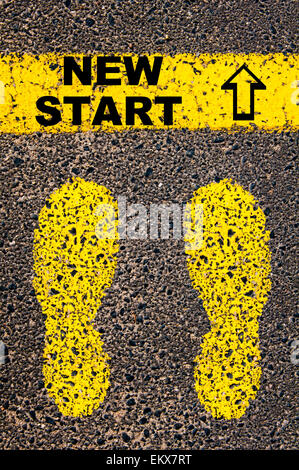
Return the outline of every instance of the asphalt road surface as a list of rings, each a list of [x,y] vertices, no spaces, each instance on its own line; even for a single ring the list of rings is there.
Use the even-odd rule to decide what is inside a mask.
[[[266,133],[259,131],[247,133],[171,130],[164,131],[136,130],[118,133],[0,135],[1,170],[1,268],[0,277],[1,311],[0,337],[8,348],[9,362],[0,366],[0,449],[296,449],[295,415],[296,367],[291,361],[291,344],[296,338],[296,251],[296,177],[295,160],[298,150],[296,133]],[[103,405],[90,416],[82,418],[65,418],[43,388],[42,359],[45,329],[41,309],[32,287],[33,272],[32,259],[33,230],[38,226],[37,216],[48,195],[72,176],[80,176],[111,188],[115,195],[125,195],[129,203],[187,202],[196,188],[224,178],[232,178],[254,195],[267,215],[267,229],[271,231],[272,271],[272,289],[260,321],[261,362],[262,372],[261,386],[255,400],[239,420],[216,420],[204,410],[194,390],[193,361],[199,350],[202,336],[209,331],[209,320],[190,282],[182,240],[122,240],[115,277],[98,313],[96,324],[111,360],[111,384]],[[228,52],[295,53],[298,7],[295,1],[131,1],[28,1],[0,1],[0,51],[5,54],[13,52],[38,54],[47,52],[122,53],[179,53]]]

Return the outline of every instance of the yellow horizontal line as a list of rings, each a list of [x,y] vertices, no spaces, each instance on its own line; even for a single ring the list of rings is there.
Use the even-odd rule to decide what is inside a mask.
[[[60,133],[64,132],[111,131],[135,128],[152,128],[156,129],[171,128],[184,128],[192,130],[207,128],[214,130],[249,130],[260,129],[267,131],[297,130],[299,126],[298,103],[298,55],[271,54],[265,55],[252,53],[247,55],[243,54],[204,54],[197,56],[186,54],[180,54],[173,56],[163,56],[159,77],[156,85],[149,85],[143,72],[138,85],[128,84],[127,72],[122,56],[119,54],[120,61],[108,67],[119,67],[119,72],[106,74],[108,78],[117,77],[121,79],[121,84],[101,86],[97,84],[97,57],[92,55],[92,83],[84,86],[73,73],[73,85],[64,85],[64,55],[46,54],[40,56],[11,54],[0,57],[0,133],[27,134],[35,132]],[[267,88],[255,90],[254,97],[254,118],[250,120],[233,120],[233,90],[220,88],[244,63]],[[143,124],[137,113],[133,125],[127,120],[128,97],[144,97],[150,100],[150,109],[147,113],[152,124]],[[59,100],[55,106],[62,119],[55,125],[43,126],[37,119],[38,115],[48,120],[51,116],[40,111],[37,107],[37,100],[45,96],[51,96]],[[95,114],[103,97],[111,97],[120,122],[104,121],[95,124]],[[73,124],[73,105],[64,102],[65,97],[85,96],[90,100],[90,104],[83,104],[81,125]],[[245,79],[238,87],[238,111],[245,114],[250,104],[249,99],[250,83]],[[158,102],[157,97],[181,97],[182,102],[173,104],[173,125],[165,124],[164,105]],[[74,56],[78,65],[82,68],[83,54]],[[149,62],[152,67],[155,55],[149,57]],[[138,56],[132,56],[133,63],[135,66]],[[106,115],[110,108],[105,108]]]

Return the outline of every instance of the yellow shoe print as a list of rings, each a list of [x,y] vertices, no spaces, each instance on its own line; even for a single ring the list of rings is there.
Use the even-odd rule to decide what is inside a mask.
[[[269,232],[265,230],[265,216],[252,195],[227,179],[198,189],[194,194],[189,207],[191,216],[186,223],[186,245],[187,263],[193,287],[198,290],[211,324],[211,331],[204,336],[200,354],[195,359],[196,365],[194,374],[196,391],[201,404],[216,418],[232,419],[241,417],[258,391],[261,373],[258,331],[258,318],[261,314],[271,287],[269,276],[270,270]],[[195,223],[195,208],[202,205],[203,213],[203,225]]]
[[[43,372],[48,393],[55,401],[60,411],[66,416],[90,415],[103,401],[109,386],[110,369],[108,364],[109,356],[104,352],[100,334],[93,327],[93,322],[105,291],[111,284],[115,272],[118,247],[116,226],[117,222],[117,204],[105,187],[77,178],[72,182],[68,182],[51,195],[39,215],[39,227],[34,234],[34,265],[35,277],[33,282],[37,297],[46,318],[46,331]]]

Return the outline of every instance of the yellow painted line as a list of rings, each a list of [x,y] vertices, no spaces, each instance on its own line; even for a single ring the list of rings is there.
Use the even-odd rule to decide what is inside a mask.
[[[270,289],[270,252],[268,246],[269,232],[265,230],[265,216],[262,210],[258,208],[254,197],[240,186],[226,180],[197,189],[191,201],[191,215],[197,205],[203,205],[203,233],[200,249],[186,249],[188,269],[194,288],[198,290],[211,324],[211,331],[204,335],[201,352],[195,359],[195,387],[200,401],[214,417],[228,419],[239,418],[244,414],[252,399],[254,399],[259,388],[261,374],[258,329],[258,320]],[[194,226],[189,222],[186,240],[193,237]]]
[[[147,128],[162,129],[166,127],[196,129],[209,128],[213,130],[260,129],[267,131],[296,130],[299,126],[298,101],[298,55],[271,54],[265,55],[252,53],[247,55],[243,54],[203,54],[198,56],[183,54],[172,56],[164,56],[157,85],[149,85],[143,72],[139,85],[128,84],[127,71],[124,64],[123,56],[119,55],[120,62],[109,66],[119,67],[119,73],[108,73],[107,77],[121,78],[121,85],[97,85],[97,57],[92,57],[92,84],[83,86],[75,75],[72,85],[64,85],[64,55],[49,54],[37,56],[29,55],[2,55],[0,59],[0,79],[5,87],[5,103],[0,105],[0,133],[28,134],[36,131],[51,133],[63,132],[112,131],[133,128]],[[220,88],[244,63],[267,89],[257,89],[254,94],[254,119],[241,121],[233,119],[233,90]],[[126,118],[128,97],[142,97],[150,99],[151,107],[148,113],[152,124],[143,124],[137,114],[134,125],[129,124]],[[61,120],[58,124],[45,127],[37,121],[37,116],[50,117],[37,109],[36,101],[43,96],[50,96],[59,100],[55,106],[61,115]],[[93,124],[96,112],[103,97],[112,97],[120,122],[103,121],[98,124]],[[82,105],[82,124],[72,124],[72,105],[64,102],[64,97],[85,96],[91,103]],[[247,113],[249,103],[250,79],[244,75],[238,84],[238,111]],[[154,101],[158,97],[167,97],[181,97],[182,103],[173,104],[173,124],[169,126],[164,124],[164,105]],[[83,55],[75,55],[76,61],[82,67]],[[154,56],[149,56],[149,63],[153,66]],[[133,64],[136,64],[137,57],[133,55]]]
[[[116,254],[118,249],[116,225],[117,221],[117,204],[105,187],[79,179],[67,183],[51,195],[39,215],[39,227],[34,234],[34,265],[35,277],[33,282],[37,297],[41,304],[43,313],[46,317],[45,323],[46,331],[43,372],[49,395],[53,397],[60,411],[66,416],[88,415],[98,408],[105,397],[109,384],[110,369],[108,363],[109,358],[102,348],[101,334],[94,329],[93,322],[105,291],[111,285],[116,265]],[[100,233],[108,234],[112,230],[114,237],[99,237]],[[109,210],[99,210],[108,206]]]

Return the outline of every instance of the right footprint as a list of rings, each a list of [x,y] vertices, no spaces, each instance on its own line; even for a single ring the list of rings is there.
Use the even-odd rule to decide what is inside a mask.
[[[259,388],[261,369],[259,365],[260,356],[258,332],[258,318],[261,314],[271,287],[270,275],[270,252],[268,246],[269,232],[265,230],[265,216],[252,195],[237,184],[226,179],[218,183],[212,183],[205,187],[199,188],[194,194],[188,207],[191,211],[190,225],[186,224],[187,230],[185,240],[192,243],[186,244],[187,263],[193,287],[198,290],[211,324],[211,331],[204,336],[200,354],[195,359],[196,364],[194,373],[196,390],[200,401],[213,417],[226,419],[239,418],[244,414],[249,405],[249,400],[254,399]],[[203,224],[195,221],[195,208],[201,206],[203,211]]]

